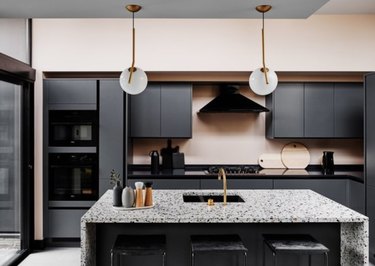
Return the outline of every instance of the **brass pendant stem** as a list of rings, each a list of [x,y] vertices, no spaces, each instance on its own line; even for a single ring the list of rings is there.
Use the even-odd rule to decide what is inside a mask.
[[[265,76],[265,80],[267,85],[269,84],[268,77],[268,73],[267,73],[268,71],[266,67],[265,58],[265,53],[264,36],[264,29],[262,29],[262,55],[263,67],[263,71]]]
[[[135,67],[134,69],[135,61],[135,29],[133,26],[132,35],[132,64],[130,69],[130,73],[128,81],[128,84],[130,84],[132,79],[133,74]]]

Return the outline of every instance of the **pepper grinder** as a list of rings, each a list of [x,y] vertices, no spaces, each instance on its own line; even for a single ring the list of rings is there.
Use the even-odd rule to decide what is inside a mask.
[[[150,182],[145,182],[146,191],[145,192],[146,196],[145,197],[145,204],[143,205],[148,206],[152,206],[153,204],[152,186],[153,183],[150,180]]]
[[[144,205],[143,196],[143,186],[144,186],[143,182],[135,182],[136,192],[136,208],[141,207],[145,206]]]

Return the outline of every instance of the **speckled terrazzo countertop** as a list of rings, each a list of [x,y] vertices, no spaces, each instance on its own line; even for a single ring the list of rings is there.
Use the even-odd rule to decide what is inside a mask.
[[[108,190],[81,219],[81,266],[96,266],[96,225],[100,223],[147,223],[151,226],[163,223],[272,223],[340,223],[340,266],[367,266],[369,262],[368,255],[368,218],[311,190],[229,190],[227,194],[238,194],[244,199],[245,203],[230,203],[226,206],[216,202],[214,206],[209,206],[205,203],[183,203],[183,194],[220,194],[223,190],[154,190],[154,208],[141,210],[123,211],[114,210],[112,206],[112,190]]]
[[[360,222],[367,221],[368,218],[311,190],[229,190],[227,194],[236,194],[241,196],[245,202],[241,203],[229,203],[226,207],[221,203],[217,203],[213,206],[209,206],[204,203],[184,203],[182,194],[221,194],[222,190],[202,190],[198,191],[188,190],[154,190],[154,208],[142,210],[124,211],[117,211],[112,208],[112,191],[108,190],[98,201],[82,218],[82,222],[107,223],[269,223],[276,223],[280,222],[287,223],[306,223],[310,222],[314,223],[331,222]]]

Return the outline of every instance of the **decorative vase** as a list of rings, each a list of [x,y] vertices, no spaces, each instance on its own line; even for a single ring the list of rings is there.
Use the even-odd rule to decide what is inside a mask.
[[[123,188],[120,183],[120,181],[117,181],[116,184],[113,189],[113,206],[120,207],[122,206],[122,194]]]
[[[134,204],[135,199],[134,190],[130,187],[127,186],[123,189],[122,194],[122,203],[123,207],[128,208],[132,207]]]

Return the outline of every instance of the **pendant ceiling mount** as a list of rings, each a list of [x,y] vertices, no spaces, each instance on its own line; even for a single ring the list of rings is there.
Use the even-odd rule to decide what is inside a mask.
[[[256,7],[256,10],[261,13],[265,13],[271,10],[272,8],[272,6],[270,5],[260,5]]]
[[[133,4],[129,5],[127,5],[126,8],[129,12],[135,13],[141,10],[142,8],[141,6]]]

